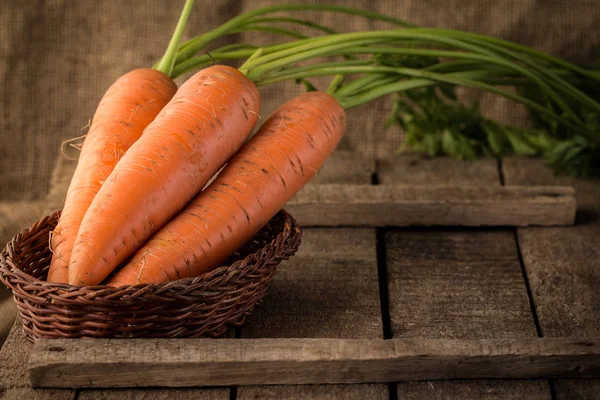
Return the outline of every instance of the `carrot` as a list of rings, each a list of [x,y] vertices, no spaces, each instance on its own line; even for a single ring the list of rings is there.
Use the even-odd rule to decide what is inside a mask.
[[[50,282],[67,283],[68,279],[67,269],[70,256],[80,224],[94,197],[117,163],[129,148],[141,135],[144,129],[154,118],[175,93],[177,88],[174,82],[162,72],[144,67],[128,72],[111,85],[99,103],[90,129],[86,136],[75,172],[68,189],[62,214],[52,236],[51,244],[53,251],[53,255],[47,279]]]
[[[164,55],[154,68],[141,68],[128,72],[111,85],[101,100],[96,110],[90,130],[86,136],[75,172],[68,189],[64,207],[57,226],[53,232],[50,243],[53,254],[47,278],[48,282],[68,283],[68,265],[81,223],[94,198],[121,158],[177,91],[177,87],[171,77],[179,43],[184,29],[194,4],[194,0],[186,0],[176,27]]]
[[[152,123],[148,125],[142,136],[129,150],[116,166],[92,202],[82,221],[71,256],[68,271],[69,285],[91,285],[100,283],[122,262],[129,257],[193,198],[216,172],[238,149],[249,135],[257,120],[259,109],[259,95],[256,86],[235,68],[217,65],[200,71],[185,82]]]
[[[262,228],[303,185],[307,183],[338,144],[345,131],[345,111],[333,97],[322,92],[308,92],[293,99],[276,111],[264,124],[257,133],[230,161],[213,182],[190,203],[188,207],[163,228],[143,247],[132,258],[107,284],[113,286],[162,282],[200,275],[218,266]]]

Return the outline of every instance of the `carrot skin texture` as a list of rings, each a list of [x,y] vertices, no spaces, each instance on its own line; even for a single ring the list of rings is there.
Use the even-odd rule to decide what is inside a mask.
[[[68,262],[81,222],[93,199],[118,162],[134,142],[138,140],[146,126],[153,120],[177,91],[177,87],[173,80],[163,73],[148,67],[130,71],[122,76],[110,86],[99,103],[90,128],[85,138],[76,169],[68,189],[62,214],[52,236],[51,245],[53,255],[47,279],[49,282],[68,283]]]
[[[107,284],[111,286],[119,286],[146,283],[157,283],[200,275],[221,265],[233,253],[251,239],[318,170],[340,141],[346,129],[345,111],[334,98],[324,92],[309,92],[296,97],[277,110],[263,125],[256,134],[229,162],[215,180],[190,203],[188,207],[167,224],[143,247],[132,258]]]
[[[128,258],[193,198],[213,175],[239,148],[252,130],[257,120],[260,106],[259,94],[255,85],[236,69],[219,64],[202,70],[186,81],[117,165],[93,201],[82,222],[73,250],[69,266],[69,283],[73,285],[92,285],[101,283],[119,264]]]

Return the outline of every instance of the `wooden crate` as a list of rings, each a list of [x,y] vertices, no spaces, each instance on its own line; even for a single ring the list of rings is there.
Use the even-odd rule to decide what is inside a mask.
[[[307,227],[300,252],[279,270],[265,300],[234,338],[208,341],[176,341],[165,345],[149,342],[96,343],[91,341],[38,343],[31,360],[34,380],[42,385],[70,382],[67,386],[106,386],[109,379],[124,386],[181,385],[227,385],[220,388],[30,389],[28,362],[32,349],[15,327],[0,353],[0,388],[8,398],[96,399],[125,398],[182,398],[199,399],[304,398],[377,399],[400,398],[483,398],[506,399],[599,398],[600,380],[571,378],[599,375],[600,299],[599,286],[600,181],[555,178],[539,161],[522,159],[486,160],[468,163],[444,159],[422,160],[411,157],[375,164],[340,155],[319,176],[314,184],[390,185],[435,186],[453,186],[474,194],[473,186],[501,189],[510,186],[574,186],[578,209],[576,225],[559,227],[514,227],[526,224],[478,227],[403,228],[386,226]],[[567,189],[555,188],[555,192],[572,196]]]

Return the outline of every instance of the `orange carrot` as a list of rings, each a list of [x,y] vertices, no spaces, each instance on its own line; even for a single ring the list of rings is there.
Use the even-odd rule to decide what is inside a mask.
[[[128,72],[111,85],[100,102],[95,113],[91,127],[86,136],[75,172],[68,190],[62,214],[52,236],[51,244],[53,251],[53,255],[47,279],[50,282],[67,283],[68,279],[67,269],[70,256],[80,224],[94,197],[117,163],[129,148],[141,135],[144,129],[156,116],[177,90],[175,83],[163,73],[153,69],[145,68]]]
[[[129,257],[178,212],[197,194],[213,175],[240,147],[255,125],[259,110],[259,95],[256,86],[235,68],[217,65],[198,72],[183,84],[172,99],[145,130],[143,135],[129,150],[116,166],[92,202],[81,224],[71,256],[68,272],[69,283],[73,285],[91,285],[100,283],[122,262]]]
[[[235,155],[212,183],[194,199],[192,203],[154,236],[107,284],[113,286],[162,282],[200,275],[217,267],[261,229],[303,185],[307,183],[338,144],[346,128],[345,111],[333,97],[322,92],[310,92],[301,95],[285,104],[268,119],[253,138]]]

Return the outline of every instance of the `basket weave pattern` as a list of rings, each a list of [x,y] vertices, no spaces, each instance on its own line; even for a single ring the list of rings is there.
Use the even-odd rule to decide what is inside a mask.
[[[225,265],[199,277],[158,284],[144,284],[117,288],[100,285],[81,287],[45,282],[51,256],[49,248],[49,235],[57,223],[59,212],[43,218],[14,237],[0,254],[0,280],[12,290],[26,337],[32,341],[41,338],[74,338],[83,337],[106,338],[135,338],[139,337],[170,338],[218,337],[233,327],[240,326],[253,309],[262,299],[279,263],[293,255],[300,245],[301,231],[293,218],[282,210],[242,249],[231,257]]]

